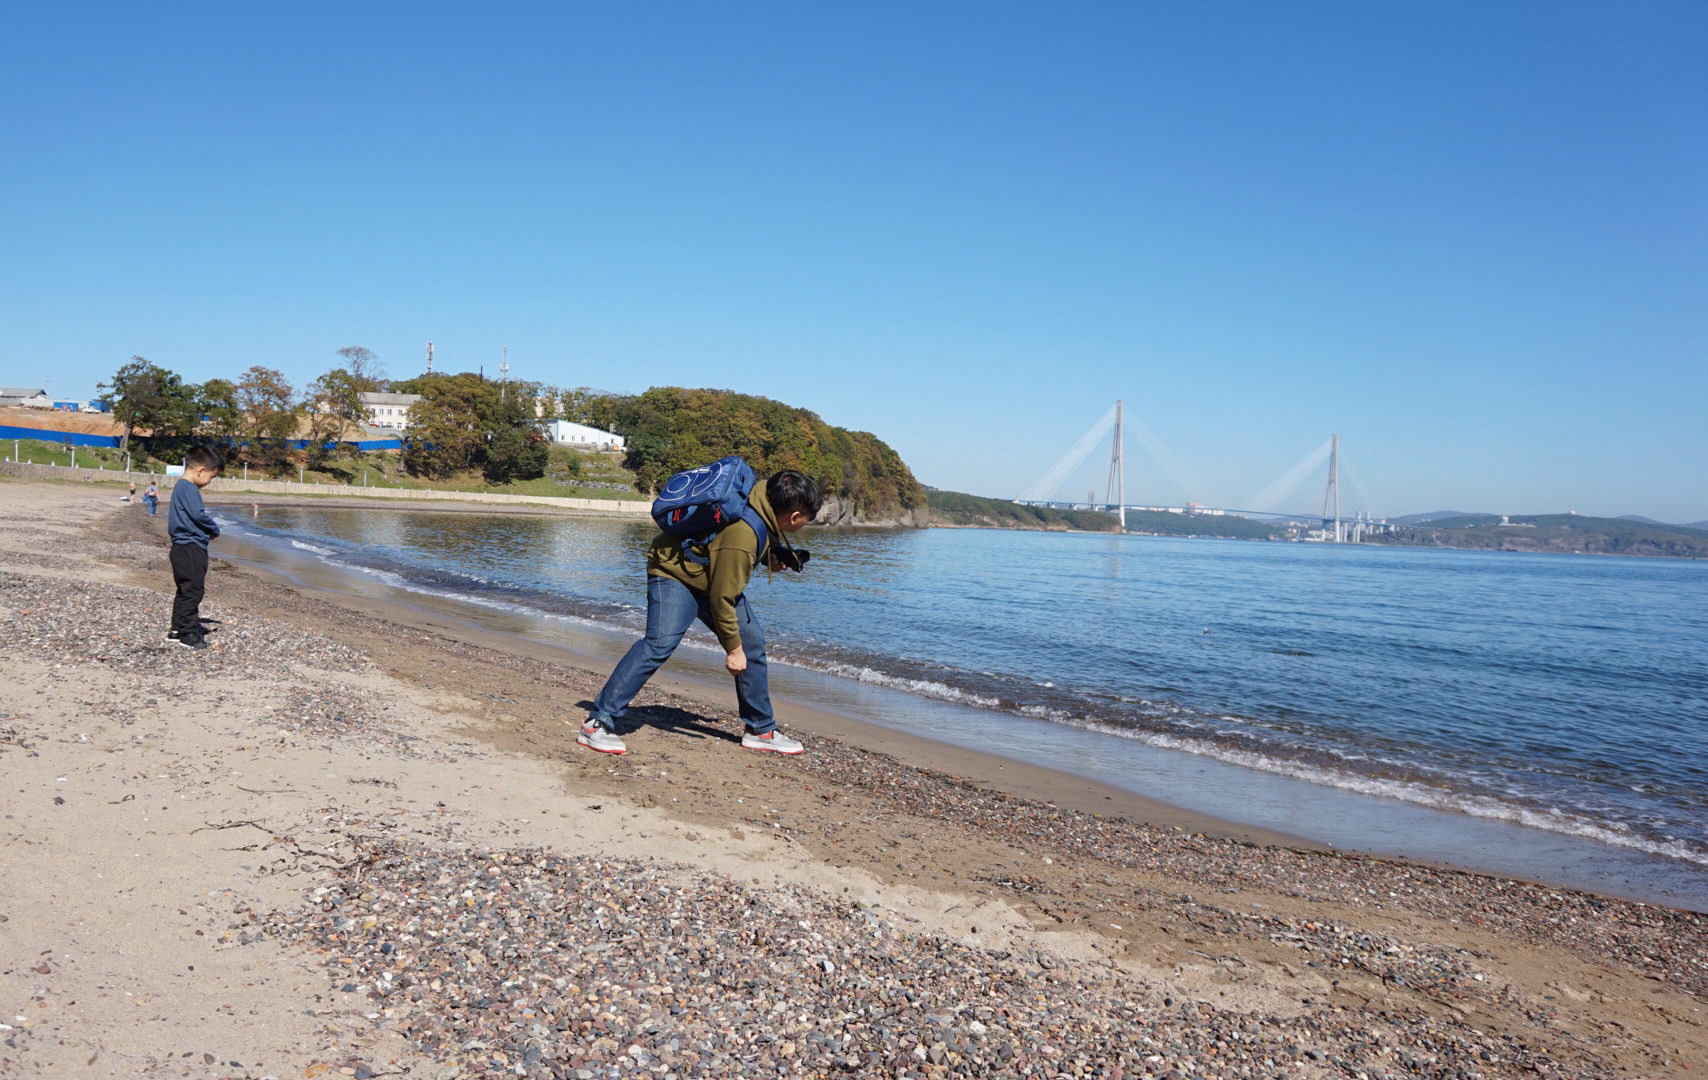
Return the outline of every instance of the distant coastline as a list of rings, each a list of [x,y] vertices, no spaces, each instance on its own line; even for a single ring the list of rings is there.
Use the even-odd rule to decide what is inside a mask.
[[[1517,516],[1462,514],[1390,526],[1386,532],[1367,533],[1361,542],[1374,545],[1492,551],[1708,559],[1708,529],[1629,518],[1603,518],[1572,514]],[[956,492],[927,489],[932,527],[1005,529],[1064,532],[1118,533],[1122,530],[1113,515],[1103,511],[1052,509]],[[1232,514],[1207,515],[1128,510],[1126,532],[1140,535],[1298,542],[1286,529]]]

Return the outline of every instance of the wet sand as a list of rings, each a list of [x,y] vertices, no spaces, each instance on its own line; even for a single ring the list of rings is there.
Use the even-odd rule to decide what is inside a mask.
[[[157,520],[90,486],[8,483],[0,544],[0,617],[10,685],[0,716],[9,874],[0,883],[6,1024],[0,1075],[316,1076],[320,1067],[419,1075],[779,1075],[837,1070],[845,1075],[1366,1076],[1700,1076],[1708,949],[1700,916],[1502,879],[1325,852],[1057,774],[788,704],[779,713],[810,751],[792,760],[742,752],[728,690],[664,680],[648,691],[630,755],[614,760],[575,747],[573,724],[604,676],[597,662],[554,648],[432,622],[402,606],[330,601],[215,562],[206,614],[220,620],[203,654],[161,640],[170,583]]]

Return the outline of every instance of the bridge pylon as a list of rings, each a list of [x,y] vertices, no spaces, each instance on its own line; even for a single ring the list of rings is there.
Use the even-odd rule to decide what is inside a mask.
[[[1125,531],[1124,464],[1123,451],[1123,402],[1119,398],[1116,403],[1109,475],[1105,502],[1115,504],[1122,531]]]
[[[1323,511],[1323,522],[1326,537],[1337,543],[1344,542],[1344,532],[1340,514],[1338,480],[1338,434],[1333,434],[1331,440],[1328,476],[1325,491],[1325,499]],[[1332,534],[1328,533],[1332,523]]]

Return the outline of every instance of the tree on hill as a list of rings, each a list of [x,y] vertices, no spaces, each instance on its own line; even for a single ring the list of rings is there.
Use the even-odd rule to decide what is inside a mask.
[[[359,387],[361,392],[381,392],[386,389],[387,383],[384,366],[375,352],[363,346],[346,346],[336,351],[343,360],[342,368]]]
[[[744,457],[761,476],[782,469],[796,469],[813,478],[826,495],[843,500],[858,516],[870,519],[892,517],[925,506],[925,492],[896,452],[873,434],[833,427],[811,412],[765,398],[722,390],[655,387],[636,397],[606,398],[610,406],[596,407],[590,400],[577,406],[590,418],[609,408],[610,429],[626,437],[628,448],[625,465],[635,472],[639,486],[654,491],[669,475],[732,454]]]
[[[110,401],[114,418],[126,428],[120,450],[128,452],[131,438],[138,429],[148,430],[156,452],[163,452],[167,443],[189,435],[196,429],[200,417],[198,387],[185,383],[177,374],[148,361],[143,357],[134,355],[97,389]]]
[[[625,397],[585,387],[570,389],[545,388],[542,395],[551,402],[549,419],[561,419],[586,425],[602,431],[613,431],[618,407]]]
[[[550,446],[536,429],[533,387],[526,383],[494,384],[471,372],[454,375],[425,375],[393,385],[394,392],[420,394],[424,400],[412,408],[410,426],[404,438],[403,462],[410,473],[442,480],[461,470],[479,468],[492,484],[544,476]]]
[[[369,416],[369,410],[361,400],[361,394],[384,392],[389,384],[377,354],[362,346],[347,346],[336,351],[342,363],[319,377],[306,388],[301,406],[310,418],[308,454],[312,462],[322,462],[331,455],[331,444],[347,440],[352,429],[359,433]]]
[[[243,433],[249,441],[243,449],[243,457],[275,471],[282,468],[289,459],[288,440],[294,436],[301,413],[294,389],[282,372],[256,365],[248,369],[235,385],[236,399],[244,418]]]
[[[202,385],[199,390],[201,425],[199,430],[209,435],[228,440],[238,436],[244,431],[245,421],[243,411],[238,401],[236,384],[227,379],[212,379]]]

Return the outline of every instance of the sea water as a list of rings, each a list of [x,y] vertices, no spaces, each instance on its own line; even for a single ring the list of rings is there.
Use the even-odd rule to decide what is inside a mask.
[[[749,593],[769,638],[776,692],[926,735],[1077,772],[1204,812],[1345,847],[1404,854],[1689,906],[1708,907],[1708,562],[964,529],[806,531],[800,541],[815,554],[805,574],[757,575]],[[644,623],[644,550],[653,533],[644,521],[539,516],[269,508],[233,524],[278,566],[307,558],[359,589],[394,593],[522,633],[581,635],[574,645],[614,658]],[[678,664],[711,678],[721,658],[709,634],[696,633]]]

